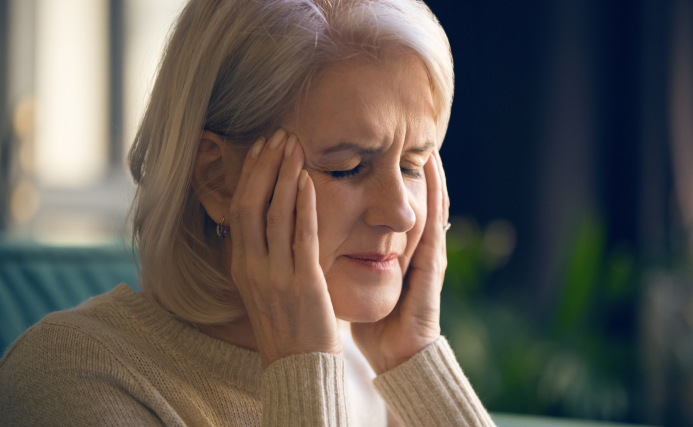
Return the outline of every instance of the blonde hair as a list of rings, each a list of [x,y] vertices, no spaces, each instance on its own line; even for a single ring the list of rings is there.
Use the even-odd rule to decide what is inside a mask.
[[[184,8],[171,33],[148,106],[129,154],[130,169],[138,186],[132,210],[134,244],[139,246],[141,288],[152,295],[164,309],[189,322],[214,324],[231,321],[244,312],[240,298],[223,269],[220,244],[214,233],[214,223],[207,215],[191,187],[191,174],[202,129],[219,134],[231,143],[245,145],[277,128],[306,91],[309,84],[326,66],[353,58],[382,59],[385,54],[405,49],[416,53],[427,68],[437,113],[438,143],[442,143],[448,125],[453,93],[453,67],[448,40],[436,18],[421,0],[192,0]]]

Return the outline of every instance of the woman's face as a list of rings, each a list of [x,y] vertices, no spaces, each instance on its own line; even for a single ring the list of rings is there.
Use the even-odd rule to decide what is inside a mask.
[[[425,67],[415,55],[403,55],[374,65],[363,62],[342,63],[327,69],[313,85],[299,114],[282,125],[288,132],[296,134],[305,151],[305,167],[313,180],[316,189],[319,232],[320,260],[337,317],[348,321],[363,322],[377,321],[391,312],[400,296],[403,276],[423,231],[426,218],[426,186],[423,167],[436,144],[436,123],[431,90]]]

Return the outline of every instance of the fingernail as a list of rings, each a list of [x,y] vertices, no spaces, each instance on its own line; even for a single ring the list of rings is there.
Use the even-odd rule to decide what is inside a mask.
[[[308,174],[308,172],[304,169],[303,169],[300,174],[299,179],[299,190],[303,190],[305,187],[306,181]]]
[[[285,157],[290,157],[293,152],[297,139],[297,138],[294,134],[290,135],[285,148]]]
[[[262,150],[263,147],[266,141],[264,137],[260,137],[262,138],[258,139],[251,149],[251,158],[257,158]]]
[[[271,138],[269,147],[270,149],[274,149],[278,147],[284,139],[286,135],[286,132],[282,129],[281,129],[275,133]]]

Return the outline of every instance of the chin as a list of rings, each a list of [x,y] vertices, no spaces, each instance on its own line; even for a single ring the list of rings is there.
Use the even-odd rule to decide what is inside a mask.
[[[351,269],[338,270],[326,275],[327,283],[336,317],[349,322],[368,323],[379,321],[391,313],[398,301],[402,287],[402,277],[401,270],[397,268],[385,274],[359,274]]]

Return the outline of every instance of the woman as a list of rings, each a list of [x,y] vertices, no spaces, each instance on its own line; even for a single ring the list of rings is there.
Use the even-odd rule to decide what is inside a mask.
[[[240,425],[295,426],[330,425],[483,426],[494,425],[460,370],[439,326],[440,291],[446,266],[445,235],[449,205],[439,150],[448,124],[453,88],[452,62],[446,36],[427,6],[414,0],[192,0],[184,9],[171,36],[148,107],[130,155],[131,172],[139,185],[133,211],[134,232],[140,254],[142,295],[123,285],[70,311],[51,314],[21,337],[6,354],[0,366],[0,411],[10,425]]]

